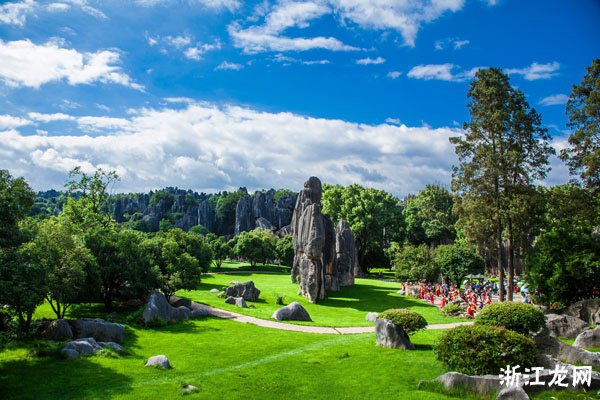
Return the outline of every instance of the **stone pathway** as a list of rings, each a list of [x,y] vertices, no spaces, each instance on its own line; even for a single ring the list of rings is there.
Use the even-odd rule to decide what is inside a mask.
[[[190,307],[193,309],[204,309],[211,315],[219,318],[228,319],[237,322],[251,324],[267,328],[291,331],[307,333],[324,334],[349,334],[374,333],[374,326],[346,327],[327,327],[300,325],[286,323],[262,319],[233,312],[193,302]],[[463,325],[470,325],[474,322],[458,322],[449,324],[438,324],[428,325],[426,329],[431,330],[448,329]],[[175,302],[181,298],[172,295],[171,301]]]

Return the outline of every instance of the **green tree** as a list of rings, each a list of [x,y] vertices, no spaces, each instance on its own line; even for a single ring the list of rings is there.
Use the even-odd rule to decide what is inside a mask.
[[[530,108],[522,92],[511,87],[508,76],[497,68],[478,70],[467,94],[471,101],[468,106],[472,120],[464,124],[466,135],[451,138],[451,142],[456,145],[455,150],[460,162],[453,170],[453,190],[472,203],[468,208],[487,208],[490,212],[487,222],[495,226],[495,243],[500,280],[504,280],[504,270],[502,248],[505,234],[508,253],[507,261],[509,290],[508,299],[512,301],[514,268],[514,250],[515,220],[516,204],[522,203],[532,195],[535,181],[545,177],[548,170],[548,158],[553,152],[547,130],[541,127],[541,118],[535,109]],[[503,285],[500,285],[500,300],[504,300]]]
[[[370,249],[371,254],[382,255],[389,242],[403,238],[403,222],[401,209],[397,198],[384,191],[370,188],[365,188],[356,184],[345,187],[339,186],[323,185],[324,190],[322,199],[323,213],[329,215],[336,224],[341,218],[347,221],[355,237],[359,264],[363,272],[367,272],[372,266],[366,256]],[[380,249],[374,252],[373,248]]]
[[[276,243],[276,254],[282,265],[289,266],[291,267],[293,263],[294,255],[293,240],[292,235],[287,235],[282,238],[279,238]]]
[[[403,280],[408,280],[417,281],[421,280],[430,281],[437,281],[439,276],[439,269],[436,264],[432,253],[428,246],[424,244],[417,246],[407,244],[399,248],[393,259],[393,267],[396,273],[397,278]]]
[[[217,269],[220,269],[224,260],[230,255],[231,251],[230,246],[228,242],[224,237],[209,233],[206,237],[207,242],[212,252],[213,258],[214,263]]]
[[[221,194],[216,202],[216,206],[215,210],[217,222],[217,234],[222,235],[230,235],[234,233],[234,229],[237,204],[240,198],[248,194],[246,188],[241,188],[234,192],[230,193],[224,192]]]
[[[63,318],[71,304],[79,298],[85,285],[87,266],[94,262],[93,256],[85,246],[83,238],[74,231],[74,227],[54,217],[41,222],[37,235],[33,240],[23,246],[23,251],[29,254],[29,262],[36,263],[46,272],[46,299],[59,320]]]
[[[565,161],[573,175],[578,175],[586,186],[596,190],[600,189],[600,59],[594,59],[587,69],[582,82],[578,85],[573,85],[571,94],[566,105],[566,111],[569,119],[568,126],[573,131],[568,140],[570,146],[561,151],[560,158]]]
[[[450,243],[456,236],[455,228],[456,218],[453,212],[453,202],[452,195],[444,188],[438,185],[431,185],[427,184],[425,189],[421,190],[418,194],[407,200],[403,213],[406,226],[406,232],[407,240],[414,245],[425,243],[434,247],[440,244]]]
[[[179,229],[175,229],[166,233],[159,233],[143,242],[142,248],[150,265],[157,275],[159,288],[168,299],[178,290],[182,289],[191,290],[195,289],[200,281],[203,265],[208,266],[211,257],[209,248],[205,246],[198,235],[188,235]],[[194,255],[198,256],[203,251],[202,260],[198,260]]]
[[[471,274],[479,273],[483,272],[484,261],[468,243],[464,240],[460,240],[448,245],[442,245],[437,248],[435,254],[435,264],[439,267],[441,275],[446,277],[460,287],[462,281],[466,275]]]
[[[35,194],[23,177],[13,178],[8,170],[0,170],[0,247],[16,246],[19,242],[19,235],[18,222],[24,218],[30,212],[35,200]]]
[[[267,260],[271,260],[275,258],[275,249],[276,237],[271,231],[259,228],[257,228],[252,231],[240,233],[236,238],[234,250],[235,254],[250,261],[252,267],[256,267],[257,263],[260,262],[266,264]]]

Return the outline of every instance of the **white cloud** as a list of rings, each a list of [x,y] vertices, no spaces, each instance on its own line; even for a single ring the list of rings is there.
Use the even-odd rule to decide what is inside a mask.
[[[454,70],[460,67],[450,63],[446,63],[444,64],[435,64],[419,65],[412,68],[407,74],[408,77],[416,79],[427,80],[438,80],[454,82],[462,82],[473,78],[478,70],[486,67],[474,67],[469,70],[463,70],[455,73]]]
[[[397,118],[393,118],[389,117],[384,121],[388,124],[395,125],[401,125],[401,120]]]
[[[56,3],[51,3],[46,6],[46,10],[53,12],[62,12],[66,11],[70,9],[70,5],[65,3],[55,2]]]
[[[451,48],[454,50],[458,50],[470,44],[470,40],[455,38],[447,38],[435,41],[434,46],[435,50],[443,50],[447,48]]]
[[[324,65],[330,63],[330,61],[326,59],[318,60],[304,60],[284,55],[285,54],[277,53],[272,59],[272,60],[281,64],[284,66],[288,66],[292,64],[315,65]]]
[[[557,95],[552,95],[544,98],[538,103],[545,106],[558,105],[563,105],[567,103],[569,97],[567,95],[563,94],[555,94]]]
[[[369,57],[365,58],[356,60],[356,64],[361,65],[380,64],[386,63],[384,62],[386,61],[384,58],[380,57],[373,59]]]
[[[320,60],[313,60],[301,61],[301,64],[308,65],[321,65],[330,64],[330,61],[326,59],[322,59]]]
[[[328,5],[305,1],[307,2],[286,2],[277,4],[266,16],[263,25],[255,25],[243,30],[237,22],[229,25],[228,30],[235,47],[242,48],[245,53],[251,54],[270,51],[304,51],[314,49],[323,49],[335,51],[342,51],[357,50],[357,48],[347,45],[335,38],[318,36],[309,38],[301,37],[293,38],[282,36],[283,32],[290,28],[298,28],[302,29],[308,27],[310,21],[332,12]]]
[[[115,51],[103,50],[92,53],[91,52],[81,53],[76,50],[59,47],[56,43],[46,43],[38,46],[27,39],[15,41],[5,42],[0,39],[0,80],[10,86],[16,87],[23,86],[37,88],[46,83],[65,80],[71,85],[84,84],[91,84],[96,82],[120,84],[138,90],[143,90],[142,86],[134,82],[118,65],[120,61],[120,54]]]
[[[18,117],[14,117],[9,115],[0,115],[0,130],[9,130],[17,128],[23,126],[32,124],[32,122],[26,119]]]
[[[549,79],[557,75],[560,68],[560,64],[556,61],[551,63],[541,64],[534,62],[529,66],[524,68],[517,68],[507,69],[506,72],[508,74],[522,75],[525,79],[530,81],[544,79]]]
[[[78,6],[84,12],[96,18],[101,19],[106,19],[108,18],[105,13],[98,9],[93,7],[88,4],[87,0],[67,0],[67,2],[75,6]]]
[[[214,69],[217,70],[233,70],[237,71],[241,70],[244,66],[240,64],[226,61],[225,61],[221,63]]]
[[[202,59],[202,55],[210,51],[216,50],[221,48],[221,45],[219,41],[212,44],[206,43],[202,44],[198,43],[196,47],[191,47],[185,50],[184,54],[187,58],[192,59],[198,61]]]
[[[37,3],[32,0],[24,0],[24,1],[8,3],[4,4],[0,6],[0,23],[16,25],[22,26],[25,24],[27,15],[31,12],[37,7]]]
[[[123,179],[118,189],[124,191],[147,190],[168,185],[208,191],[215,191],[246,186],[252,189],[275,187],[300,188],[307,176],[318,175],[324,182],[346,184],[357,183],[382,188],[400,195],[419,190],[425,183],[450,180],[451,166],[455,161],[454,150],[447,139],[460,133],[457,129],[395,126],[389,124],[373,125],[359,124],[338,120],[307,117],[291,113],[272,113],[234,106],[220,107],[205,103],[194,103],[175,109],[136,109],[126,118],[96,117],[72,117],[71,123],[83,126],[85,122],[93,135],[65,135],[50,123],[46,126],[41,123],[45,114],[30,113],[49,135],[24,135],[12,129],[1,133],[0,148],[0,168],[23,171],[35,189],[62,187],[69,169],[81,164],[87,171],[99,167],[118,170]],[[393,125],[400,121],[388,120]]]
[[[192,42],[192,37],[188,35],[182,35],[178,36],[168,36],[164,38],[165,42],[170,45],[176,48],[179,48],[184,47],[188,45]]]
[[[403,74],[399,71],[389,71],[386,76],[389,78],[394,79],[400,78],[399,77]]]
[[[201,5],[209,9],[212,9],[216,11],[220,11],[226,9],[232,12],[237,10],[241,5],[240,1],[236,0],[189,0],[190,3],[196,3]],[[135,0],[135,3],[141,6],[148,7],[152,7],[160,5],[169,5],[175,2],[173,0]]]
[[[423,23],[431,22],[448,12],[457,12],[464,6],[464,0],[435,0],[431,1],[423,0],[400,1],[380,0],[330,0],[332,6],[342,19],[351,21],[364,28],[380,30],[392,29],[398,31],[404,39],[404,43],[409,46],[414,46],[418,31]]]
[[[45,113],[30,112],[28,114],[29,118],[37,122],[45,123],[57,121],[66,121],[75,120],[75,117],[67,114],[62,113],[44,114]]]

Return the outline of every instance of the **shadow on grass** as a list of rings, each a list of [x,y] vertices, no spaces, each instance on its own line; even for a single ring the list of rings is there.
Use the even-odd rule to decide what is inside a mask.
[[[5,362],[0,365],[0,398],[7,399],[28,399],[51,398],[61,399],[102,398],[109,398],[132,390],[132,381],[130,377],[93,362],[89,359],[85,358],[74,360],[59,360],[52,358],[44,358],[34,359],[29,358]]]

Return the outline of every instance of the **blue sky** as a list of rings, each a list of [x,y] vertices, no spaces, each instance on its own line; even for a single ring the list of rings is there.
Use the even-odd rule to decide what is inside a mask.
[[[568,134],[564,106],[572,83],[579,83],[587,65],[600,54],[600,5],[599,1],[423,0],[338,0],[241,2],[236,0],[40,1],[0,2],[0,167],[27,178],[35,189],[61,188],[69,169],[78,164],[90,172],[98,167],[116,170],[122,178],[117,190],[129,192],[175,185],[209,192],[246,186],[252,189],[275,187],[298,189],[309,174],[339,184],[359,183],[389,190],[400,196],[417,191],[427,183],[449,184],[451,167],[456,160],[447,138],[460,133],[460,127],[468,118],[466,92],[477,67],[501,66],[539,112],[560,150]],[[566,169],[554,158],[548,185],[568,181]]]

